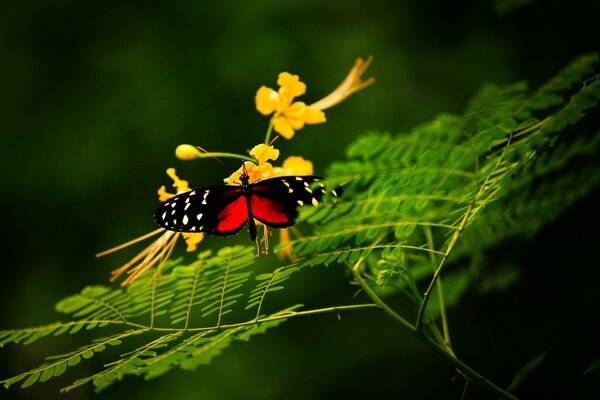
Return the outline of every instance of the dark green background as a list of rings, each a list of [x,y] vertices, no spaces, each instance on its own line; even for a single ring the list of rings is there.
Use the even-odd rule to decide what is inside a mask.
[[[534,86],[545,81],[578,54],[598,49],[598,1],[538,1],[503,16],[495,11],[492,2],[292,1],[206,2],[183,0],[161,2],[60,0],[5,2],[0,6],[0,79],[2,198],[2,279],[0,328],[24,327],[58,320],[52,304],[88,284],[105,284],[110,272],[142,247],[97,260],[93,254],[156,228],[150,216],[157,205],[156,188],[169,182],[163,170],[172,165],[195,186],[215,184],[240,165],[234,161],[176,161],[173,152],[178,143],[193,143],[215,151],[243,152],[262,140],[268,120],[254,110],[254,92],[262,84],[274,87],[278,72],[298,73],[308,86],[307,103],[323,97],[341,81],[357,56],[373,55],[376,59],[366,75],[376,77],[378,83],[327,112],[328,123],[303,129],[292,141],[277,141],[283,155],[301,155],[314,161],[317,173],[323,173],[328,163],[342,157],[346,145],[367,129],[404,132],[442,112],[462,112],[468,100],[486,81],[501,84],[526,79]],[[462,384],[450,367],[379,312],[360,312],[292,321],[266,335],[232,347],[210,365],[193,372],[176,371],[148,383],[130,377],[95,398],[165,399],[204,399],[459,398]],[[498,384],[506,386],[517,369],[546,349],[551,353],[523,389],[524,397],[545,394],[558,398],[588,398],[599,395],[597,371],[584,378],[580,372],[599,356],[597,244],[599,219],[597,192],[528,244],[512,243],[507,250],[524,269],[522,283],[504,293],[481,298],[472,293],[448,315],[457,353]],[[291,298],[314,307],[352,302],[353,289],[341,268],[309,269],[289,283]],[[0,377],[9,377],[40,364],[43,355],[65,352],[77,345],[66,336],[25,347],[8,346],[0,351]],[[0,390],[0,399],[58,399],[58,389],[99,366],[88,361],[59,378],[26,390]],[[202,246],[210,247],[249,242],[243,233],[231,239],[207,239]],[[69,400],[93,398],[91,385],[61,397]],[[490,398],[473,388],[473,398]]]

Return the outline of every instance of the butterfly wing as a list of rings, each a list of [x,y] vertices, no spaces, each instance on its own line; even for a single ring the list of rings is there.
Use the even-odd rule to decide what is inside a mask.
[[[230,236],[240,231],[248,219],[248,212],[246,199],[239,186],[232,186],[223,185],[203,188],[180,194],[168,200],[159,207],[154,215],[155,221],[161,226],[168,230],[180,232],[203,232],[217,236]]]
[[[293,225],[298,214],[297,207],[304,205],[317,205],[324,192],[324,187],[312,184],[320,179],[314,176],[287,176],[268,179],[251,185],[250,201],[251,211],[254,218],[271,227],[279,228],[288,227]]]

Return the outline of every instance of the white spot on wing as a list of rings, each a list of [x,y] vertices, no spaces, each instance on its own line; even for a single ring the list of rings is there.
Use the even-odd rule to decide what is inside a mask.
[[[182,221],[183,225],[187,225],[189,220],[187,215],[185,215],[184,214],[183,219]]]
[[[196,228],[197,227],[193,226],[190,228],[190,232],[191,230],[192,232],[196,230]]]
[[[172,210],[171,215],[174,215],[176,212],[176,210]]]
[[[210,191],[208,190],[206,190],[204,194],[202,204],[205,205],[207,204],[207,201],[206,200],[208,195]]]
[[[200,212],[197,216],[197,220],[200,220],[202,218],[203,214],[201,213]]]
[[[190,203],[186,204],[186,206],[184,208],[184,210],[186,210],[190,207]]]
[[[293,190],[290,185],[287,181],[283,180],[282,182],[288,189],[288,193],[293,193]]]
[[[162,215],[162,220],[165,220],[167,212],[165,211]]]
[[[295,180],[299,181],[303,181],[303,178],[299,176],[297,176],[296,175]]]
[[[303,183],[305,187],[309,187],[309,183],[305,181]]]
[[[313,197],[312,200],[312,204],[313,206],[317,206],[318,204],[318,203],[317,199]]]
[[[308,187],[305,188],[305,189],[307,192],[312,194],[314,192]]]
[[[304,204],[305,203],[301,200],[297,200],[297,202],[299,206],[303,206]]]
[[[338,196],[337,192],[335,190],[331,190],[332,195],[336,197]]]
[[[174,202],[172,204],[171,202],[171,207],[174,208],[175,208],[177,204],[178,203]]]

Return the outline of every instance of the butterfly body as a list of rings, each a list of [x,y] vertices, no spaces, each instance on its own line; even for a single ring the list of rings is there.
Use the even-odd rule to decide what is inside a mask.
[[[180,194],[168,200],[159,207],[154,215],[155,221],[161,226],[168,230],[180,232],[202,232],[217,236],[229,236],[237,233],[248,223],[250,238],[254,241],[256,237],[256,228],[255,219],[270,227],[282,228],[294,225],[298,207],[307,204],[317,205],[324,192],[322,184],[315,184],[320,178],[313,176],[286,176],[267,179],[249,184],[249,176],[243,173],[240,177],[240,185],[221,185],[202,188]]]

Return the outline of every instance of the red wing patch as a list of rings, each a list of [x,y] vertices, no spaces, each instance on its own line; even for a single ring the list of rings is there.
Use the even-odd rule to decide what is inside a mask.
[[[217,216],[216,224],[210,233],[217,235],[225,235],[232,232],[236,232],[241,229],[248,219],[248,212],[246,200],[245,196],[240,196],[228,204],[223,209]]]
[[[266,225],[274,227],[286,227],[294,224],[293,217],[287,213],[284,206],[276,201],[257,195],[251,195],[250,200],[251,210],[254,217]]]

